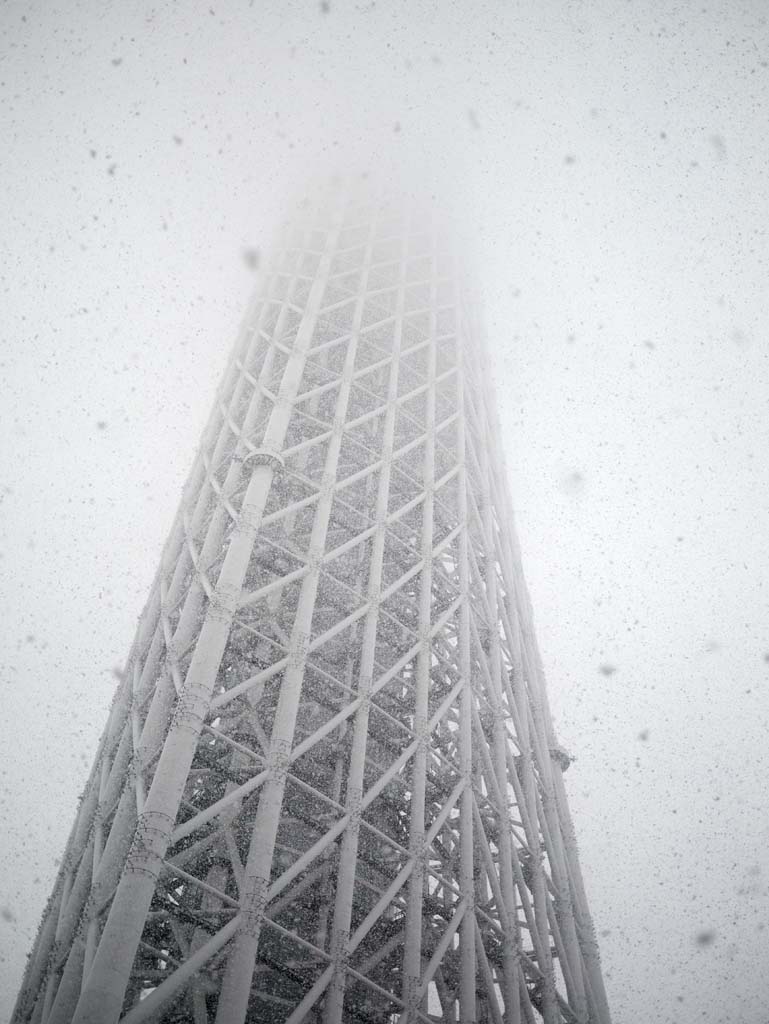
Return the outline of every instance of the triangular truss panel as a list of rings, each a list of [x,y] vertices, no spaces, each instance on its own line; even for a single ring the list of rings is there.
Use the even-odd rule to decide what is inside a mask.
[[[350,198],[331,186],[287,230],[243,325],[161,561],[26,972],[13,1020],[18,1024],[302,1024],[414,1024],[441,1020],[461,1024],[609,1024],[609,1015],[562,776],[570,761],[553,734],[507,493],[485,351],[458,261],[434,214],[411,203]]]

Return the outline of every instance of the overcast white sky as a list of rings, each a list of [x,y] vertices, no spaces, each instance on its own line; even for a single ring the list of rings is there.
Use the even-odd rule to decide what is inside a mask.
[[[769,310],[766,261],[769,212],[769,34],[766,2],[413,2],[46,2],[0,5],[0,122],[2,326],[2,450],[0,454],[2,615],[0,1016],[7,1016],[47,896],[123,660],[254,278],[243,250],[266,247],[292,187],[322,166],[376,164],[387,151],[455,169],[466,220],[476,225],[473,262],[481,283],[518,527],[558,732],[576,758],[567,779],[615,1024],[766,1024],[769,1014],[769,596]]]

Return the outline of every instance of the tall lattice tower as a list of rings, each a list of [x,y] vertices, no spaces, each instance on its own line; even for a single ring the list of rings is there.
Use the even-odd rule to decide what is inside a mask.
[[[484,349],[463,275],[433,210],[402,200],[390,204],[330,185],[287,229],[242,328],[144,612],[24,979],[13,1021],[53,1024],[391,1022],[610,1022],[562,777],[569,760],[554,738],[514,534]]]

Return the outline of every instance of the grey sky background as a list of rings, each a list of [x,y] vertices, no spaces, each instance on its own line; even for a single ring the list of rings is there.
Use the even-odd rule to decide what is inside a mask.
[[[517,524],[558,733],[576,758],[567,780],[615,1024],[766,1024],[769,1019],[769,596],[769,309],[766,260],[769,213],[769,32],[764,2],[398,2],[4,3],[0,9],[1,338],[2,715],[0,719],[0,1017],[8,1015],[122,664],[255,276],[245,252],[265,249],[294,189],[321,168],[363,166],[407,153],[413,168],[439,165],[455,183],[465,223],[474,225],[472,263],[481,287]]]

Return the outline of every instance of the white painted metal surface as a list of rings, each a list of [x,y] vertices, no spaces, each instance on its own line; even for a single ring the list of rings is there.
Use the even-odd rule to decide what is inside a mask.
[[[484,348],[451,244],[428,208],[356,197],[332,186],[289,229],[246,319],[167,545],[25,977],[13,1021],[46,1024],[313,1022],[475,1021],[609,1024],[609,1014],[561,774],[565,760],[553,734],[505,484]]]

